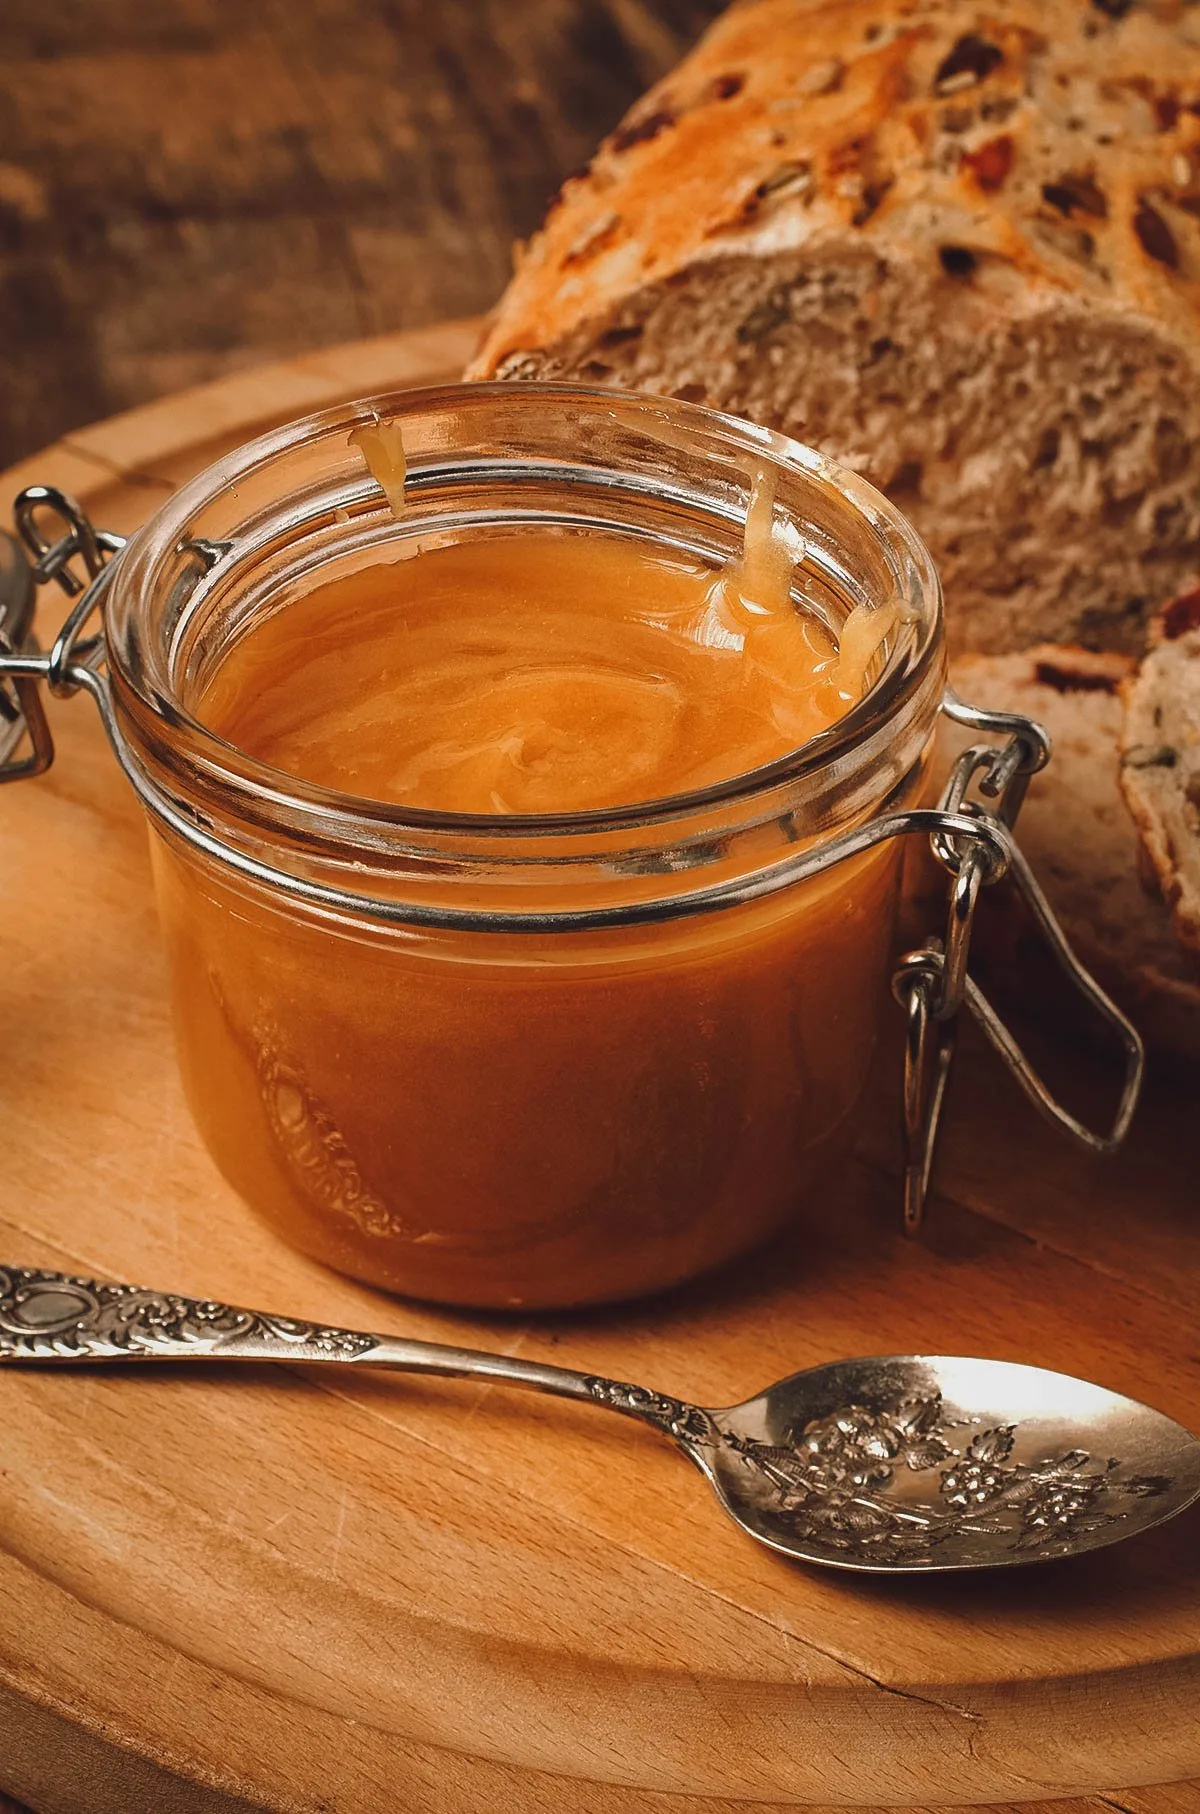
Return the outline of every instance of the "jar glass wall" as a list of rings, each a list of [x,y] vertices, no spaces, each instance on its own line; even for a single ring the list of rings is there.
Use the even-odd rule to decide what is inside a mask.
[[[170,959],[182,1069],[198,1124],[225,1176],[289,1240],[334,1266],[394,1290],[455,1303],[540,1306],[590,1302],[661,1288],[716,1265],[785,1223],[849,1139],[880,1029],[897,1025],[887,997],[902,854],[894,839],[800,880],[796,871],[834,839],[918,798],[944,681],[939,591],[922,544],[881,496],[814,453],[744,424],[687,406],[605,393],[511,384],[386,397],[296,424],[229,457],[176,495],[121,555],[105,611],[114,705],[151,816],[156,881]],[[434,814],[343,796],[268,769],[205,728],[200,699],[224,658],[266,616],[366,565],[452,542],[557,528],[630,537],[719,565],[739,548],[752,470],[773,467],[779,504],[805,538],[795,598],[836,627],[857,604],[896,604],[899,613],[865,697],[828,731],[771,765],[697,793],[599,812],[534,816]],[[396,519],[347,437],[372,411],[399,423],[410,465],[404,513]]]

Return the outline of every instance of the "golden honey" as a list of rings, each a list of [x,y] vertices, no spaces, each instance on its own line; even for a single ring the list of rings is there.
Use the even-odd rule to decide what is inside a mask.
[[[329,1264],[394,1291],[459,1304],[536,1307],[591,1303],[661,1289],[719,1265],[792,1219],[848,1144],[889,1000],[902,850],[892,841],[796,882],[786,878],[794,856],[919,794],[941,682],[935,591],[905,535],[858,504],[855,481],[800,471],[741,447],[744,538],[720,550],[655,526],[660,447],[613,455],[616,473],[644,458],[652,477],[616,503],[547,491],[542,441],[568,466],[583,422],[640,419],[637,401],[585,398],[565,423],[540,387],[466,387],[443,412],[416,401],[408,483],[391,460],[392,529],[355,492],[323,418],[299,427],[304,505],[265,506],[272,466],[251,449],[236,487],[222,474],[205,509],[243,512],[247,528],[210,544],[234,552],[143,589],[164,605],[163,647],[195,677],[179,683],[193,731],[177,750],[115,634],[118,701],[129,738],[192,810],[155,821],[153,848],[184,1079],[198,1124],[223,1173],[284,1238]],[[467,483],[488,498],[475,453],[436,490],[430,466],[488,410],[499,502],[456,529]],[[929,610],[911,674],[872,717],[873,688],[914,609]],[[538,505],[521,518],[510,441],[533,421]],[[324,517],[312,500],[313,447],[336,479]],[[369,423],[349,459],[374,451]],[[705,413],[679,409],[681,437]],[[180,536],[154,552],[165,572]]]

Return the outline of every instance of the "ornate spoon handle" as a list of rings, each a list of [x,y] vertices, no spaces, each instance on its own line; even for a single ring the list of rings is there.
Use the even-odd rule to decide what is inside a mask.
[[[39,1269],[0,1265],[0,1364],[72,1365],[102,1362],[290,1361],[378,1366],[411,1373],[477,1378],[594,1403],[639,1419],[684,1444],[710,1440],[708,1415],[695,1406],[634,1385],[504,1355],[334,1327],[132,1285],[91,1280]]]

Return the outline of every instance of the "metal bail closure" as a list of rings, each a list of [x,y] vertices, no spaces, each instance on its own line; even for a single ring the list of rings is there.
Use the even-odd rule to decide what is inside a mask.
[[[28,674],[14,674],[9,679],[0,679],[0,780],[19,779],[43,772],[52,758],[53,746],[36,679]],[[19,543],[5,531],[0,531],[0,658],[28,658],[33,652],[32,623],[36,594],[34,573]],[[25,745],[25,754],[17,754]]]
[[[53,739],[40,695],[40,682],[46,682],[53,693],[66,698],[79,689],[81,671],[97,662],[104,652],[102,635],[83,637],[83,630],[100,603],[107,580],[107,561],[124,546],[124,538],[96,529],[79,503],[55,487],[33,486],[20,493],[13,508],[17,538],[0,529],[0,783],[38,775],[50,766],[54,753]],[[52,581],[77,601],[48,654],[41,653],[31,628],[37,589]],[[49,540],[39,525],[46,516],[63,527],[63,533]],[[82,579],[72,567],[79,560],[86,576]]]
[[[929,1186],[946,1089],[954,1055],[957,1026],[955,1017],[938,1021],[933,1010],[940,984],[939,974],[926,960],[935,953],[936,941],[931,941],[928,952],[909,953],[901,962],[892,986],[907,1014],[903,1098],[903,1119],[905,1158],[903,1193],[904,1232],[913,1236],[920,1228]]]
[[[1031,778],[1051,759],[1050,738],[1038,723],[1021,715],[988,711],[968,705],[948,689],[941,709],[956,723],[1008,737],[1007,743],[974,745],[959,755],[939,804],[939,812],[956,815],[956,829],[936,832],[929,839],[934,855],[952,877],[945,939],[935,937],[900,961],[892,986],[907,1015],[904,1082],[904,1229],[914,1235],[921,1227],[954,1049],[957,1012],[964,1004],[1019,1085],[1042,1116],[1094,1154],[1110,1154],[1123,1142],[1138,1103],[1144,1071],[1144,1046],[1135,1028],[1079,961],[1011,833]],[[1069,982],[1115,1032],[1123,1056],[1124,1076],[1118,1109],[1107,1133],[1089,1129],[1058,1101],[1035,1070],[999,1014],[968,973],[970,937],[980,889],[1007,877],[1017,886],[1050,951]],[[986,842],[961,829],[963,816],[1005,829],[1002,858],[994,836]]]

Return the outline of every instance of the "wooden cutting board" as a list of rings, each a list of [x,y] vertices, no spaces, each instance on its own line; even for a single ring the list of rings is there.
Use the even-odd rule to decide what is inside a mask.
[[[1172,1814],[1199,1808],[1200,1521],[1193,1517],[1094,1558],[992,1578],[871,1582],[788,1566],[726,1524],[700,1478],[649,1433],[586,1408],[465,1385],[273,1367],[249,1375],[0,1374],[0,1785],[47,1814],[227,1814],[248,1808],[332,1814],[702,1814],[828,1805],[914,1807],[981,1802]],[[968,1049],[956,1083],[928,1241],[900,1240],[892,1101],[883,1101],[810,1225],[725,1277],[648,1306],[527,1322],[448,1314],[378,1297],[281,1247],[222,1184],[192,1131],[176,1076],[142,827],[86,700],[52,708],[60,755],[49,775],[0,796],[3,949],[0,1257],[125,1278],[308,1316],[544,1356],[720,1404],[819,1358],[885,1351],[964,1351],[1079,1371],[1200,1426],[1200,1141],[1193,1097],[1159,1082],[1119,1160],[1086,1162],[1044,1129],[986,1057]],[[475,334],[461,324],[369,342],[250,373],[79,433],[6,476],[0,505],[32,478],[74,490],[102,526],[130,530],[186,475],[264,427],[345,396],[454,376]]]

